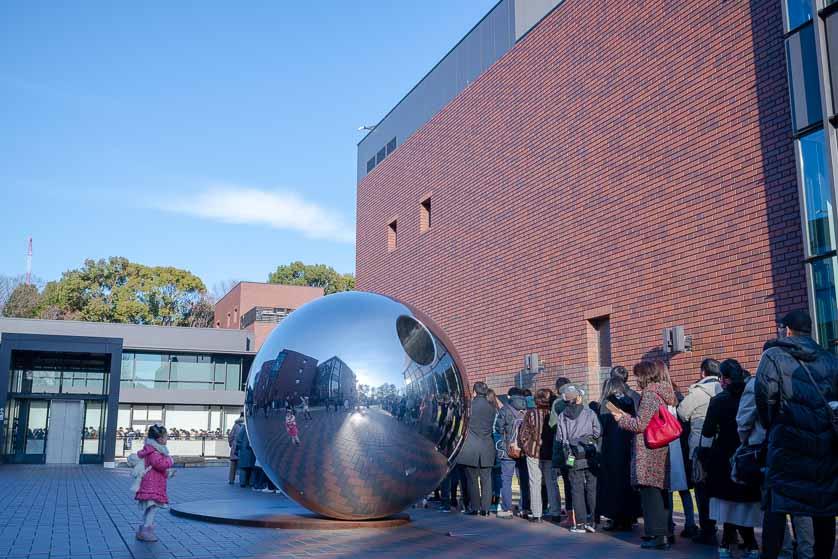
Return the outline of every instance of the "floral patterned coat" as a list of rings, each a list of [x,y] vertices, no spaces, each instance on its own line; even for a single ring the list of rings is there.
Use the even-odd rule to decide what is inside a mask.
[[[641,399],[636,418],[624,414],[619,422],[619,426],[625,430],[636,434],[632,451],[631,472],[631,482],[633,486],[646,486],[666,489],[670,488],[670,476],[669,445],[656,449],[651,449],[646,446],[644,438],[644,431],[661,405],[675,406],[676,398],[672,387],[667,383],[651,383],[642,392]]]

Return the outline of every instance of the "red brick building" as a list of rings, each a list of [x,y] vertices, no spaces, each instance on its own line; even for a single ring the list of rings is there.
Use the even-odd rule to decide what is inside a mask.
[[[680,325],[692,340],[692,351],[667,356],[677,383],[690,384],[703,357],[735,358],[754,371],[764,342],[776,334],[775,319],[782,313],[807,306],[807,288],[781,7],[778,0],[672,3],[656,0],[642,3],[566,2],[551,11],[396,148],[367,163],[360,153],[357,211],[357,288],[391,295],[416,305],[440,324],[460,352],[471,381],[483,379],[502,390],[515,383],[526,353],[538,352],[547,370],[533,379],[537,386],[548,386],[559,373],[593,382],[607,365],[631,365],[645,356],[662,356],[662,329]]]
[[[308,302],[324,295],[323,288],[251,282],[239,282],[215,304],[215,327],[242,329],[252,332],[254,339],[254,351],[258,351],[264,341],[276,325],[289,313]]]

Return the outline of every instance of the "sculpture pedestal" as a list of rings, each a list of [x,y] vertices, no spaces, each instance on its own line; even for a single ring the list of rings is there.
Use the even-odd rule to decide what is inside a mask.
[[[311,512],[282,495],[255,493],[249,490],[242,490],[241,496],[233,499],[204,500],[173,504],[169,509],[173,515],[207,522],[266,528],[317,530],[334,530],[368,528],[385,528],[401,526],[410,522],[410,516],[404,513],[382,519],[370,520],[338,520],[326,518]]]

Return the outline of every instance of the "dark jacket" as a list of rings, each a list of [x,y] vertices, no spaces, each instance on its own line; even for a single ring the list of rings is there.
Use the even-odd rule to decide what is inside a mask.
[[[772,511],[808,516],[838,516],[838,442],[830,427],[828,410],[818,390],[830,401],[838,399],[838,358],[823,349],[807,335],[776,340],[767,343],[757,370],[755,392],[757,410],[761,421],[768,431],[768,445],[766,483],[768,491],[765,505]],[[800,363],[805,363],[818,386],[814,386]]]
[[[567,404],[558,418],[555,439],[559,445],[568,449],[575,457],[574,469],[585,469],[594,464],[588,462],[595,460],[601,434],[601,425],[597,416],[590,408],[581,404]]]
[[[498,450],[498,459],[510,459],[508,456],[509,445],[515,435],[515,426],[517,421],[520,425],[520,420],[523,420],[523,415],[526,408],[526,399],[522,396],[514,396],[509,398],[509,403],[505,405],[498,411],[498,415],[496,421],[496,432],[501,436],[500,447]]]
[[[241,428],[237,435],[237,444],[238,461],[237,468],[252,468],[255,464],[255,456],[251,446],[246,429],[247,428]]]
[[[756,485],[745,485],[734,482],[731,478],[731,466],[730,461],[740,444],[736,419],[741,397],[746,384],[730,385],[710,400],[702,429],[702,437],[713,439],[713,443],[709,449],[700,448],[698,456],[707,473],[707,492],[709,496],[733,502],[759,502],[761,495],[760,487]]]
[[[631,457],[634,435],[621,429],[611,413],[601,413],[599,417],[602,425],[602,439],[600,453],[600,466],[597,485],[597,513],[619,522],[633,521],[642,515],[642,511],[638,492],[631,486]],[[612,395],[608,400],[630,416],[636,415],[637,407],[633,395],[625,393]]]
[[[495,461],[496,453],[492,435],[495,417],[497,411],[484,396],[476,396],[471,403],[471,410],[467,435],[457,460],[458,464],[473,467],[492,467]]]

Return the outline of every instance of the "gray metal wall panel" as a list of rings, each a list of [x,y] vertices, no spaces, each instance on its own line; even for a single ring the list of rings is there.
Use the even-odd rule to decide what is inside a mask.
[[[357,178],[359,182],[366,174],[366,162],[391,139],[396,136],[398,145],[402,144],[490,66],[515,45],[515,0],[503,0],[446,55],[381,121],[358,145],[357,166]]]
[[[0,318],[0,335],[9,333],[121,338],[123,350],[159,350],[219,353],[252,353],[253,343],[250,339],[250,333],[243,330],[212,328],[187,328],[87,322],[77,321],[20,319]]]
[[[516,0],[515,5],[515,39],[516,41],[524,35],[555,7],[560,4],[563,0]]]
[[[826,29],[826,37],[828,48],[828,62],[832,96],[832,103],[833,113],[838,113],[838,11],[828,16],[825,23]]]

